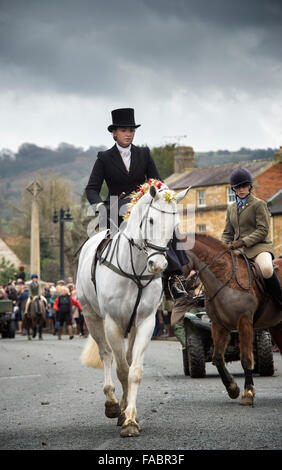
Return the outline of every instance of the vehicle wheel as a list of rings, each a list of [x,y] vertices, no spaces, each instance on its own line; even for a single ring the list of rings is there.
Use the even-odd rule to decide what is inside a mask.
[[[263,329],[261,330],[255,330],[255,340],[256,352],[255,356],[256,360],[255,370],[262,376],[272,376],[274,373],[273,348],[272,344],[271,337],[268,331]]]
[[[202,339],[199,335],[192,333],[187,338],[188,363],[189,365],[190,374],[192,378],[200,378],[204,377],[206,373],[205,366],[205,354],[204,345]]]
[[[9,338],[14,338],[15,336],[16,328],[16,324],[14,320],[11,320],[9,324],[8,335]]]
[[[8,336],[8,332],[6,328],[2,330],[2,338],[7,338]]]
[[[187,347],[182,349],[183,359],[183,365],[184,373],[186,376],[190,375],[189,365],[188,352]]]

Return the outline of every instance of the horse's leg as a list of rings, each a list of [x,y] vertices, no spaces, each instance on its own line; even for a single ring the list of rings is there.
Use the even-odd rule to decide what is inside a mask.
[[[240,344],[240,353],[241,363],[244,370],[245,378],[244,392],[242,396],[241,405],[253,405],[255,394],[255,389],[252,376],[252,371],[254,367],[253,352],[253,327],[252,322],[248,318],[246,314],[240,317],[238,324],[238,328]]]
[[[123,391],[123,395],[120,404],[120,415],[118,419],[117,425],[120,426],[124,423],[125,419],[125,410],[127,406],[128,384],[128,377],[129,367],[126,355],[125,346],[125,342],[124,338],[123,333],[118,327],[114,320],[108,315],[106,318],[105,326],[106,328],[106,335],[114,354],[116,362],[117,368],[117,376],[122,386]]]
[[[104,394],[106,395],[105,410],[106,417],[113,418],[120,416],[120,409],[118,401],[115,395],[115,388],[112,379],[112,370],[113,354],[105,336],[104,320],[97,315],[95,311],[88,306],[83,306],[83,310],[88,330],[89,330],[90,334],[97,344],[99,349],[99,354],[104,366]]]
[[[35,338],[37,333],[37,322],[36,317],[32,319],[32,327],[33,333],[32,337]]]
[[[44,323],[44,319],[43,314],[40,314],[38,325],[39,340],[40,340],[44,339],[42,337],[42,332]]]
[[[27,314],[25,315],[26,319],[25,317],[25,328],[27,332],[27,336],[28,340],[31,340],[32,338],[30,333],[31,325],[30,326],[30,321],[26,316]]]
[[[224,353],[229,342],[230,338],[230,333],[223,327],[213,322],[212,325],[212,337],[214,346],[213,355],[213,364],[216,366],[223,383],[225,386],[230,398],[235,399],[239,396],[240,392],[239,388],[235,382],[234,379],[228,371],[225,365],[224,357]]]
[[[135,341],[136,333],[136,329],[133,325],[128,336],[128,347],[126,355],[127,361],[129,365],[130,366],[132,362],[132,354],[133,346]]]
[[[138,388],[142,378],[143,370],[143,362],[146,349],[151,339],[155,324],[155,313],[148,317],[137,327],[135,340],[132,352],[132,361],[129,369],[128,382],[128,404],[125,413],[125,420],[120,435],[123,437],[139,436],[139,426],[136,417],[136,401]]]

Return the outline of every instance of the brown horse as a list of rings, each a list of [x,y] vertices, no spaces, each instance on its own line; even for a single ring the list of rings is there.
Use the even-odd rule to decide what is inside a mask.
[[[231,330],[237,330],[239,334],[241,363],[245,373],[245,389],[242,396],[241,405],[253,405],[255,393],[252,372],[254,366],[253,355],[253,336],[254,328],[268,328],[276,344],[282,353],[282,313],[269,295],[262,290],[256,282],[246,258],[230,249],[226,244],[206,234],[195,234],[195,240],[194,247],[191,241],[193,235],[186,237],[183,241],[189,242],[189,247],[193,246],[187,253],[190,259],[191,269],[195,269],[204,285],[206,296],[206,309],[212,324],[212,336],[214,345],[213,362],[217,369],[230,397],[237,398],[241,391],[226,368],[224,361],[224,352],[229,342]],[[274,264],[277,269],[277,274],[281,283],[282,273],[282,259],[275,259]]]
[[[31,300],[28,308],[28,312],[24,315],[23,328],[27,329],[27,334],[28,340],[35,338],[37,333],[38,328],[39,339],[42,340],[42,331],[45,324],[46,318],[46,310],[47,310],[45,302],[42,298],[36,298]],[[26,302],[24,301],[23,310],[24,312]],[[31,329],[32,331],[32,338],[31,335]]]

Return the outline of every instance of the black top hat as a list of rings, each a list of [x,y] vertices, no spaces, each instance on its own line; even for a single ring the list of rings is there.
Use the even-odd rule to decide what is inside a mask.
[[[109,133],[110,132],[111,132],[119,127],[130,127],[137,128],[141,126],[135,124],[134,113],[134,109],[130,108],[122,108],[120,109],[116,109],[111,112],[112,116],[112,125],[108,126]]]

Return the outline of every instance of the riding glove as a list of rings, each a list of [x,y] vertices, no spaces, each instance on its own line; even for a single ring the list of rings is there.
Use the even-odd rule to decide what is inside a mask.
[[[245,244],[244,241],[239,239],[240,240],[236,240],[231,243],[231,248],[233,249],[237,249],[242,247],[246,245]]]

